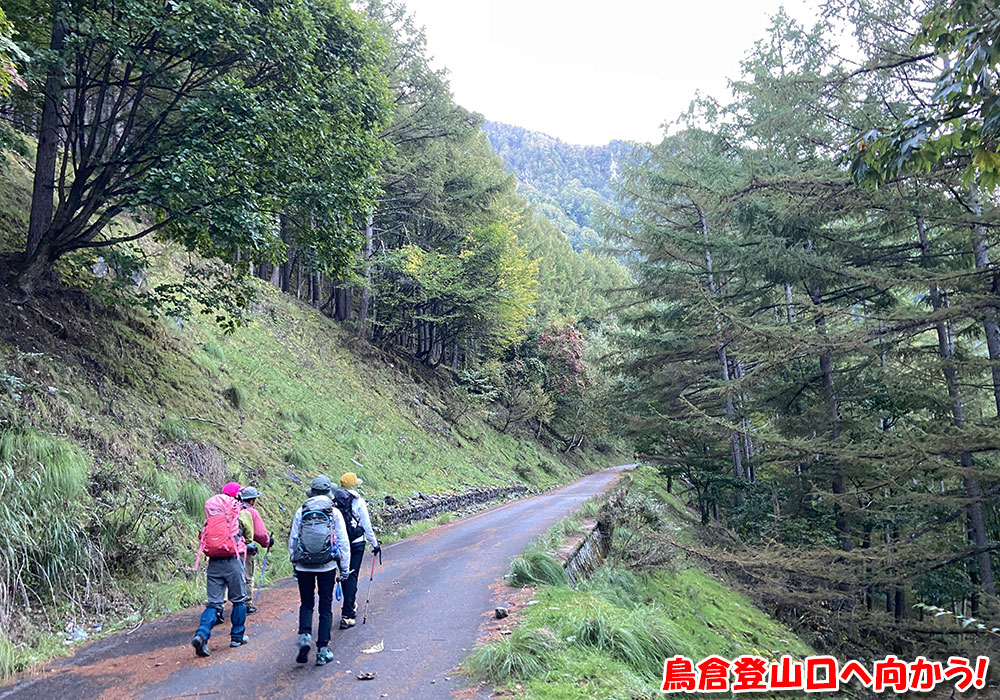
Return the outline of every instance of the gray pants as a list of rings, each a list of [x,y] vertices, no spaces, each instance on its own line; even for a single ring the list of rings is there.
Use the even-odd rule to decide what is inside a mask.
[[[221,611],[224,606],[227,591],[229,600],[232,604],[243,603],[246,599],[246,586],[244,578],[244,564],[239,556],[232,559],[210,559],[207,570],[207,605]]]

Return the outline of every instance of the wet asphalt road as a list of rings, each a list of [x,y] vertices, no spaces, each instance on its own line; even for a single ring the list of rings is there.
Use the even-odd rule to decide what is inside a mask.
[[[262,593],[259,612],[248,619],[249,645],[234,649],[228,648],[228,621],[215,628],[209,658],[196,658],[189,643],[202,608],[184,611],[151,621],[130,634],[119,634],[81,646],[73,656],[55,661],[0,688],[0,700],[88,700],[206,698],[210,700],[236,698],[302,699],[311,698],[418,700],[445,699],[468,684],[453,671],[475,642],[494,610],[510,591],[500,582],[508,564],[532,540],[615,482],[624,466],[592,474],[562,488],[461,519],[383,548],[384,566],[377,566],[367,625],[360,622],[371,569],[370,553],[366,553],[359,590],[359,622],[353,630],[338,631],[339,609],[334,601],[335,623],[331,647],[337,661],[327,666],[302,665],[295,664],[298,593],[291,578]],[[383,641],[384,651],[372,655],[360,652]],[[376,680],[358,681],[357,673],[376,672]],[[462,698],[488,697],[469,689]]]

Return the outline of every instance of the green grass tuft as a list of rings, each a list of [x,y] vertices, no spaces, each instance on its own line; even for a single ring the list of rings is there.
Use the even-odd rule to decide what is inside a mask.
[[[0,681],[18,672],[24,668],[23,663],[22,656],[19,652],[18,648],[0,631]]]
[[[238,385],[234,384],[227,388],[224,393],[225,398],[229,401],[232,406],[242,412],[247,406],[249,399],[247,391]]]
[[[542,679],[547,675],[548,661],[558,646],[555,636],[550,630],[544,628],[531,630],[518,628],[510,635],[498,641],[475,648],[469,656],[464,664],[469,673],[476,678],[494,683],[504,682],[510,679],[521,680]]]
[[[645,612],[622,613],[617,610],[609,611],[597,609],[567,625],[569,631],[577,643],[605,652],[619,661],[648,676],[654,676],[662,669],[664,659],[679,652],[679,645],[672,634],[652,615]],[[572,621],[575,611],[570,611],[568,618]]]
[[[188,440],[190,436],[189,430],[186,421],[175,416],[167,416],[161,425],[160,430],[167,437],[175,442],[182,442]]]
[[[206,354],[222,362],[225,362],[225,355],[220,345],[211,341],[203,344],[202,348]]]
[[[441,525],[450,523],[453,519],[453,515],[449,512],[445,512],[437,516],[436,520],[437,524]]]
[[[183,509],[190,517],[198,519],[202,518],[204,514],[204,507],[205,501],[212,495],[205,486],[198,482],[192,481],[188,481],[181,486],[178,495],[178,500]]]
[[[283,458],[286,464],[291,464],[302,470],[307,470],[311,468],[312,460],[303,452],[296,448],[292,448],[284,453]]]
[[[284,421],[295,423],[306,429],[311,428],[314,424],[314,420],[312,416],[308,411],[288,410],[281,408],[278,412],[279,418]]]
[[[186,578],[182,576],[176,576],[159,586],[153,587],[148,596],[143,598],[144,613],[151,615],[157,615],[197,604],[203,601],[205,593],[204,581],[202,577]]]
[[[516,558],[511,562],[508,579],[512,586],[521,587],[542,585],[565,586],[569,585],[569,580],[561,562],[547,552],[532,549],[527,551],[521,556]]]
[[[91,537],[80,536],[87,522],[88,500],[86,492],[89,462],[81,452],[61,437],[45,435],[36,431],[11,429],[0,432],[0,539],[0,628],[5,628],[12,614],[15,601],[27,599],[29,594],[37,600],[83,602],[83,598],[103,580],[105,572],[103,553]]]

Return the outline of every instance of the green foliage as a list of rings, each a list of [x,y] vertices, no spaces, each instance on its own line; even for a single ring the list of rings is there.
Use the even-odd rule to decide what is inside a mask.
[[[249,396],[247,392],[243,387],[234,384],[228,387],[224,392],[225,397],[233,407],[242,412],[247,406],[249,400]]]
[[[47,605],[69,600],[75,605],[82,605],[87,595],[96,590],[105,573],[103,552],[92,538],[78,536],[89,519],[83,506],[90,462],[79,450],[62,438],[47,436],[35,431],[8,428],[0,431],[0,520],[5,524],[0,533],[0,619],[7,630],[15,606],[20,600],[33,599]]]
[[[884,128],[874,128],[855,139],[849,157],[852,173],[857,181],[876,185],[885,183],[907,169],[929,172],[938,164],[959,162],[965,183],[978,182],[987,192],[1000,185],[1000,156],[997,146],[1000,135],[1000,103],[996,96],[996,85],[1000,72],[1000,48],[995,40],[1000,30],[1000,21],[991,2],[980,0],[961,0],[953,3],[928,5],[913,47],[929,51],[911,61],[918,64],[923,60],[926,73],[937,70],[927,59],[942,59],[945,67],[935,78],[933,92],[922,99],[909,116]]]
[[[4,679],[20,671],[24,666],[17,648],[1,631],[0,634],[0,679]]]
[[[548,660],[559,644],[552,632],[546,629],[527,630],[519,627],[513,633],[499,641],[476,647],[465,661],[464,666],[474,677],[494,683],[504,682],[511,679],[520,680],[543,679],[547,676]]]
[[[208,489],[202,484],[192,480],[187,480],[180,487],[177,499],[186,514],[193,519],[199,520],[203,519],[205,503],[211,495]]]
[[[293,465],[304,471],[310,469],[313,462],[306,454],[297,448],[292,448],[284,453],[283,458],[286,464]]]
[[[214,342],[206,342],[201,346],[205,353],[221,362],[225,362],[225,356],[224,352],[219,344]]]
[[[307,429],[313,427],[314,423],[312,416],[308,411],[288,410],[284,408],[279,408],[278,415],[282,420],[295,423],[301,427]]]
[[[654,677],[662,671],[664,659],[682,651],[669,630],[661,622],[654,622],[653,616],[645,612],[623,613],[619,611],[609,612],[599,609],[582,614],[577,610],[570,610],[565,624],[579,644],[593,647],[608,654],[620,662],[631,666],[644,675]]]
[[[203,602],[205,594],[204,580],[202,576],[193,576],[188,578],[181,576],[175,576],[160,586],[154,588],[151,595],[143,601],[143,611],[150,616],[161,615],[176,610],[189,607]]]
[[[0,8],[0,98],[5,98],[10,95],[12,83],[22,89],[27,90],[27,86],[23,79],[18,72],[17,65],[28,60],[27,56],[13,40],[14,32],[13,24],[8,20],[2,8]]]
[[[522,191],[533,204],[566,235],[576,251],[601,245],[601,238],[598,232],[598,211],[613,199],[612,185],[618,164],[630,154],[632,147],[625,142],[615,141],[603,146],[576,146],[538,132],[487,120],[484,127],[492,145],[510,170],[518,173]]]
[[[535,549],[527,550],[522,556],[512,559],[507,577],[511,586],[520,587],[542,585],[568,585],[569,581],[561,562],[547,552]]]
[[[373,204],[378,189],[373,177],[386,148],[379,134],[391,111],[386,78],[379,70],[385,53],[375,27],[340,0],[297,0],[278,14],[251,2],[215,3],[198,1],[185,13],[153,0],[107,3],[96,8],[69,6],[60,10],[56,43],[48,47],[56,7],[24,0],[7,4],[13,23],[33,27],[21,43],[32,56],[32,76],[76,87],[74,105],[97,103],[110,88],[122,96],[98,111],[79,109],[64,123],[59,158],[78,164],[70,178],[57,177],[53,169],[37,170],[36,177],[57,187],[59,212],[44,219],[19,271],[19,282],[27,289],[41,282],[47,263],[81,247],[108,246],[157,232],[208,258],[234,262],[237,250],[260,260],[277,260],[290,241],[310,249],[315,265],[332,272],[346,268],[357,242],[357,224]],[[159,298],[172,316],[185,303],[187,288],[167,282],[143,300],[155,307]],[[110,226],[121,213],[131,213],[139,223],[139,231],[125,236]],[[198,304],[246,301],[239,292],[221,298],[215,288],[196,295]],[[30,102],[24,120],[48,126]],[[189,79],[179,80],[173,67],[184,64]],[[292,214],[278,220],[273,212]]]
[[[614,546],[608,560],[575,590],[565,586],[541,586],[534,595],[539,604],[525,607],[516,620],[522,634],[540,632],[559,641],[544,655],[545,674],[529,679],[503,665],[511,647],[502,640],[477,648],[463,666],[467,672],[533,700],[556,698],[591,697],[630,700],[647,695],[661,677],[664,659],[679,653],[699,660],[713,653],[729,659],[746,653],[776,659],[783,655],[802,657],[814,653],[791,632],[751,604],[744,596],[726,587],[716,577],[678,556],[674,567],[652,571],[629,568],[624,550]],[[656,539],[665,532],[683,532],[685,540],[695,541],[706,533],[695,532],[693,521],[681,504],[659,487],[654,469],[645,469],[629,477],[628,494],[635,502],[650,502],[665,514],[657,523],[640,526],[642,539]],[[482,669],[482,658],[494,663],[495,672],[488,676]],[[766,698],[777,700],[778,692]],[[613,504],[622,499],[612,496]]]
[[[170,439],[176,442],[182,442],[188,440],[190,436],[189,429],[186,421],[175,416],[167,416],[164,420],[161,426],[161,432]]]

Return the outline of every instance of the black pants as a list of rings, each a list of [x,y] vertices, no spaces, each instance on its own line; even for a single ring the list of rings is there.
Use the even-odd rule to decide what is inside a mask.
[[[331,636],[333,618],[332,605],[337,568],[326,572],[297,571],[296,575],[300,594],[299,621],[299,634],[312,634],[312,621],[315,602],[315,592],[318,587],[319,603],[319,623],[317,641],[317,648],[328,646]]]
[[[346,579],[342,579],[343,603],[342,614],[343,618],[355,619],[357,612],[357,593],[359,578],[359,570],[363,560],[365,549],[365,541],[363,540],[359,543],[351,543],[350,567],[353,572]]]

